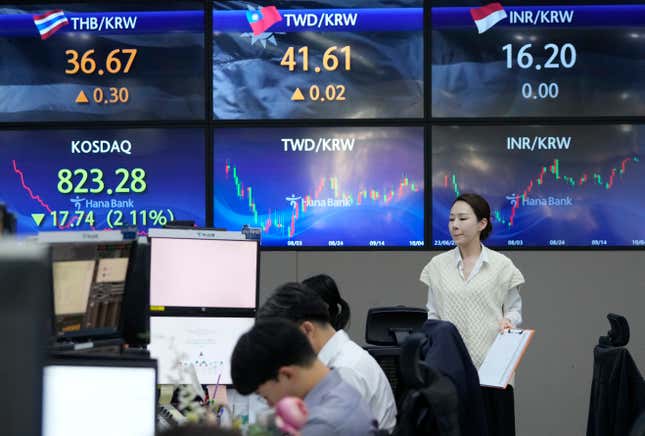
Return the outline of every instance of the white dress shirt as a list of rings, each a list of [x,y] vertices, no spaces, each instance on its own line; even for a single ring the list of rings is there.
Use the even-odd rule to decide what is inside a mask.
[[[377,420],[380,429],[384,429],[391,432],[395,428],[397,411],[393,393],[390,385],[383,371],[374,358],[361,347],[350,339],[346,332],[338,330],[323,347],[317,356],[326,366],[336,369],[343,380],[355,388],[366,401]]]
[[[503,308],[504,317],[508,319],[514,327],[519,327],[522,322],[522,301],[519,292],[519,287],[513,287],[508,292],[504,299]],[[469,276],[465,279],[464,274],[463,260],[458,247],[452,250],[455,254],[455,266],[458,270],[461,277],[466,283],[470,282],[480,271],[483,265],[489,261],[488,252],[488,248],[483,245],[480,255],[475,264]],[[433,291],[429,286],[427,303],[428,319],[439,319],[435,305],[435,296]]]

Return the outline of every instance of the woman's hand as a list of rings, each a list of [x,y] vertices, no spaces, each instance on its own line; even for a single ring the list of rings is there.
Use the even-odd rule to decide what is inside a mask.
[[[503,318],[500,322],[500,330],[502,331],[508,329],[510,329],[514,327],[510,320],[506,318]]]

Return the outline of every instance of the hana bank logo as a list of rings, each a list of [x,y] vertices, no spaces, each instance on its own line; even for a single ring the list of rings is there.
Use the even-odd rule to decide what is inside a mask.
[[[479,34],[483,33],[488,30],[496,24],[506,18],[507,18],[507,14],[500,3],[494,2],[478,8],[471,8],[470,13],[478,30]]]
[[[257,36],[265,32],[276,23],[282,20],[282,18],[279,12],[275,6],[265,6],[267,7],[262,7],[258,10],[250,10],[246,12],[246,16],[254,35]]]
[[[291,196],[285,197],[285,200],[289,202],[290,206],[295,209],[297,206],[297,202],[303,197],[299,196],[297,196],[294,194],[289,195]]]
[[[519,200],[519,196],[518,196],[515,194],[510,194],[512,195],[508,195],[504,198],[510,202],[511,206],[515,206],[516,205],[518,200]]]

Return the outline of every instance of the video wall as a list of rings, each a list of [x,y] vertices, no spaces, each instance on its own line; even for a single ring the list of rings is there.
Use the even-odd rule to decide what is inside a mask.
[[[173,221],[193,222],[198,226],[239,230],[246,226],[257,230],[264,250],[411,250],[452,248],[447,216],[454,199],[463,192],[479,192],[491,203],[494,230],[486,245],[506,249],[629,248],[645,246],[645,203],[638,189],[645,184],[642,157],[645,125],[645,2],[518,1],[330,0],[180,0],[167,2],[70,0],[66,2],[18,2],[0,5],[0,96],[0,200],[16,218],[16,232],[27,236],[45,230],[137,228],[140,234]]]

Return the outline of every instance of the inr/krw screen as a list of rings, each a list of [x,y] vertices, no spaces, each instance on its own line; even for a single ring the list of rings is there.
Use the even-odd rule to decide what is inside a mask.
[[[475,192],[484,196],[491,205],[493,230],[485,244],[497,247],[628,247],[645,245],[645,197],[642,192],[645,185],[645,168],[642,161],[645,138],[645,127],[640,125],[491,126],[433,126],[432,134],[432,247],[452,246],[448,228],[448,216],[453,201],[460,193]]]
[[[229,1],[215,1],[213,15],[213,114],[216,119],[310,119],[333,118],[363,119],[384,118],[422,118],[424,89],[423,38],[423,0],[322,1],[300,0],[278,0],[269,2]]]
[[[396,247],[424,246],[424,130],[420,127],[324,127],[301,128],[219,128],[214,130],[214,225],[231,230],[239,230],[245,225],[261,229],[261,244],[266,247]]]
[[[505,2],[481,2],[447,1],[433,2],[431,39],[432,117],[536,117],[645,116],[645,45],[643,35],[645,23],[645,4],[584,4],[578,1],[560,3],[510,0]]]

